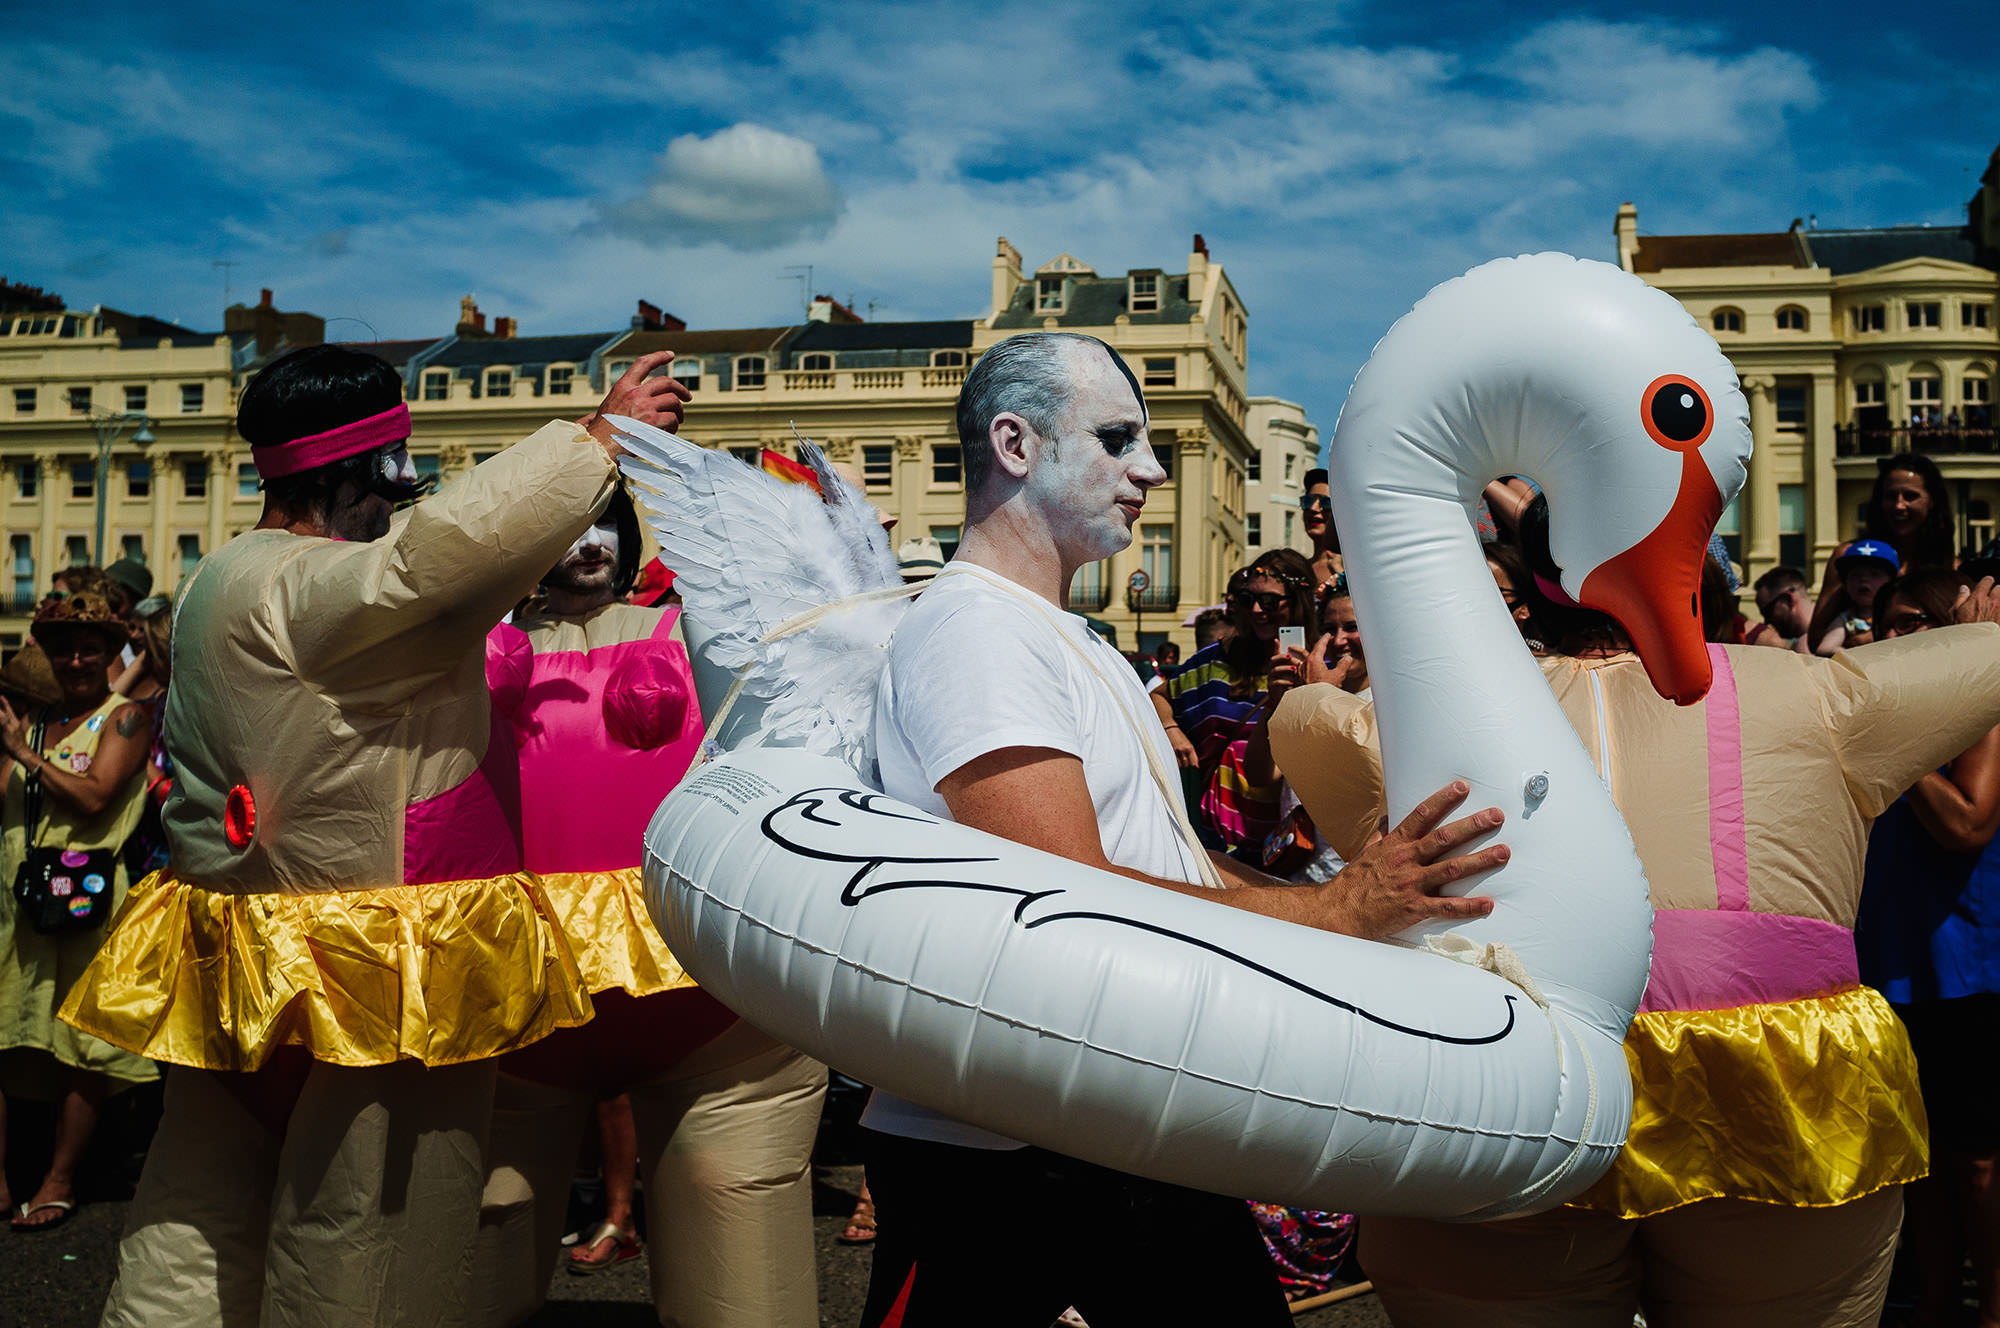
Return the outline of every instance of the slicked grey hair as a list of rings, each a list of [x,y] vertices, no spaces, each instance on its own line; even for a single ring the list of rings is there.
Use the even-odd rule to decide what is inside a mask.
[[[1071,352],[1089,346],[1100,347],[1133,385],[1134,396],[1144,402],[1124,360],[1104,341],[1088,335],[1063,332],[1033,332],[1012,337],[985,351],[967,376],[957,402],[956,421],[968,500],[982,491],[992,474],[991,421],[1001,413],[1017,414],[1042,437],[1055,439],[1070,401],[1074,375],[1070,362]]]

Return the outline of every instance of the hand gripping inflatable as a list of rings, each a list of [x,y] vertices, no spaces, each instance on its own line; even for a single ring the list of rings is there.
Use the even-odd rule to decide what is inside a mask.
[[[1346,1211],[1475,1220],[1536,1211],[1581,1191],[1608,1166],[1625,1136],[1632,1099],[1621,1042],[1646,979],[1651,917],[1642,871],[1613,804],[1527,653],[1484,567],[1471,516],[1486,481],[1515,473],[1542,483],[1551,500],[1551,556],[1568,593],[1622,617],[1661,691],[1687,701],[1705,690],[1707,661],[1693,599],[1704,543],[1748,456],[1747,414],[1728,362],[1675,301],[1608,265],[1544,254],[1489,264],[1434,290],[1383,339],[1355,384],[1329,449],[1336,511],[1371,659],[1394,812],[1455,777],[1473,783],[1472,805],[1507,809],[1511,864],[1476,884],[1498,900],[1492,917],[1383,945],[1305,929],[1091,869],[925,815],[871,790],[845,763],[792,748],[735,751],[699,769],[662,805],[647,831],[649,900],[667,941],[706,989],[771,1033],[870,1082],[968,1121],[1075,1157],[1197,1188]]]

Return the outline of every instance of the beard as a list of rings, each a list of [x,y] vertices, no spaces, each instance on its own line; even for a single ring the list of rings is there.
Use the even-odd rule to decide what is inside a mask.
[[[327,524],[329,532],[338,538],[352,542],[372,542],[381,538],[389,531],[394,506],[378,495],[366,494],[351,502],[337,505],[329,515]]]
[[[602,592],[612,587],[618,570],[614,559],[586,562],[576,555],[571,555],[558,564],[544,579],[543,585],[548,589],[573,594],[588,594]]]

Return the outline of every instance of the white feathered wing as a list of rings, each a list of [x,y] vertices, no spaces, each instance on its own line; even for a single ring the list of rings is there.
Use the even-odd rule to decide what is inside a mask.
[[[797,746],[841,759],[870,781],[874,780],[874,711],[888,641],[909,603],[906,599],[859,604],[826,612],[814,625],[771,642],[764,638],[803,615],[852,596],[903,585],[887,538],[864,494],[835,472],[819,448],[803,442],[800,456],[818,474],[825,498],[806,485],[784,482],[724,452],[709,450],[628,417],[610,416],[627,453],[619,462],[637,505],[661,546],[661,561],[674,570],[704,709],[712,723],[726,681],[741,678],[741,690],[715,740],[724,750],[747,745]]]

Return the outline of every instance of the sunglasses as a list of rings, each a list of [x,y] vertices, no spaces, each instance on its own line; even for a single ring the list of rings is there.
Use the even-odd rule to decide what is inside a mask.
[[[1931,615],[1920,610],[1896,616],[1888,621],[1883,628],[1884,635],[1906,635],[1935,625],[1936,621]]]
[[[1332,509],[1330,496],[1310,494],[1300,497],[1299,504],[1302,511],[1308,514],[1318,512],[1330,515]]]
[[[1260,608],[1268,614],[1274,614],[1287,604],[1286,595],[1276,592],[1239,591],[1231,597],[1233,603],[1241,609],[1248,610],[1254,607]]]

